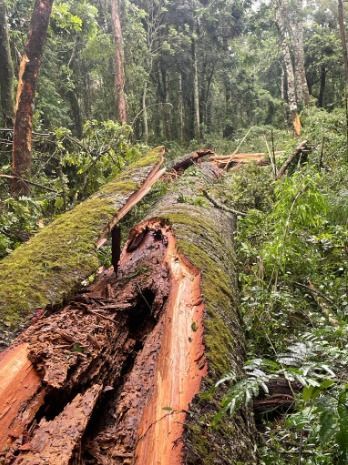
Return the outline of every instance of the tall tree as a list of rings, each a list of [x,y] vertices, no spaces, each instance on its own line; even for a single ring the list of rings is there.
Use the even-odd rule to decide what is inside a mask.
[[[287,93],[290,116],[290,121],[294,129],[295,134],[299,135],[301,131],[301,125],[298,113],[298,108],[296,94],[296,89],[295,74],[294,72],[289,43],[289,35],[287,25],[288,17],[288,7],[287,0],[277,0],[276,5],[276,22],[278,29],[280,38],[282,55],[286,74],[287,89]]]
[[[343,0],[338,0],[338,18],[340,34],[342,45],[343,59],[344,63],[345,77],[345,82],[346,92],[347,94],[348,78],[348,56],[347,37],[345,27],[344,13],[344,9]]]
[[[292,13],[292,20],[290,23],[290,28],[293,42],[294,62],[294,68],[296,87],[296,91],[298,104],[307,105],[309,102],[310,97],[306,75],[305,68],[304,41],[303,7],[303,0],[296,0]]]
[[[11,56],[9,38],[7,24],[5,0],[0,0],[0,64],[1,62],[0,71],[0,95],[1,111],[5,127],[12,127],[13,123],[14,102],[13,89],[13,65]]]
[[[30,174],[32,159],[32,128],[33,106],[44,46],[46,41],[49,22],[52,8],[53,0],[36,0],[34,6],[31,21],[28,39],[20,65],[19,78],[16,101],[16,111],[14,129],[12,161],[12,170],[14,177],[12,185],[12,192],[16,195],[27,194],[29,190],[29,185],[22,179]]]
[[[125,90],[125,81],[124,58],[123,40],[120,5],[120,0],[111,0],[112,20],[115,47],[115,90],[116,98],[117,116],[120,123],[127,123],[127,110]]]
[[[193,90],[194,112],[194,135],[196,140],[199,140],[201,135],[200,126],[200,105],[199,82],[198,64],[197,51],[197,40],[195,36],[195,31],[192,40],[192,51],[193,73]]]

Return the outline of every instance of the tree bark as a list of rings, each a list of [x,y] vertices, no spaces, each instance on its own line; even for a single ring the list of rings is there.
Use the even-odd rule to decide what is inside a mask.
[[[1,62],[0,71],[0,101],[3,123],[6,128],[13,126],[14,106],[13,81],[14,74],[13,71],[13,65],[10,48],[6,12],[6,8],[4,0],[0,0],[0,64]]]
[[[25,331],[0,361],[0,377],[7,375],[5,390],[0,391],[0,406],[7,399],[11,388],[15,389],[13,408],[2,415],[0,421],[0,446],[16,465],[40,465],[45,463],[67,465],[77,458],[81,464],[97,464],[174,465],[212,463],[227,465],[233,463],[256,463],[254,442],[255,432],[252,415],[245,408],[234,417],[225,417],[222,428],[209,428],[225,389],[212,396],[211,389],[225,372],[232,371],[238,376],[243,376],[244,337],[238,309],[238,297],[233,238],[235,218],[208,202],[194,204],[182,202],[182,195],[191,199],[214,182],[219,174],[211,165],[202,165],[194,174],[185,174],[171,192],[167,194],[146,220],[133,229],[121,255],[116,276],[112,269],[106,272],[90,287],[61,310],[40,320]],[[17,388],[25,370],[28,374],[25,389]],[[17,371],[10,368],[14,358],[17,362]],[[31,427],[34,416],[36,427]]]
[[[304,35],[303,12],[303,0],[297,0],[296,5],[294,10],[296,22],[294,20],[291,25],[291,31],[294,47],[294,58],[295,68],[294,66],[297,98],[297,102],[302,105],[308,105],[310,97],[306,75],[305,68],[304,43]]]
[[[184,107],[183,88],[183,84],[182,75],[179,71],[178,78],[178,109],[179,129],[179,139],[182,144],[184,140]]]
[[[113,30],[115,46],[115,91],[116,99],[117,115],[119,122],[123,124],[127,122],[127,109],[125,89],[124,51],[121,20],[120,0],[111,0]]]
[[[46,41],[47,33],[53,0],[36,0],[34,5],[27,44],[21,61],[16,101],[16,109],[13,140],[12,169],[13,175],[16,177],[11,187],[14,195],[28,194],[29,190],[29,185],[21,179],[30,177],[32,158],[31,154],[32,148],[32,127],[33,107],[36,89],[42,58],[44,45]]]
[[[75,90],[71,89],[70,88],[67,92],[67,96],[69,100],[72,114],[74,123],[74,128],[73,132],[76,137],[80,139],[81,137],[82,139],[83,131],[83,125],[81,111],[79,102],[78,97]]]
[[[326,67],[323,63],[321,66],[320,73],[320,86],[318,100],[318,107],[322,108],[323,106],[324,108],[325,86],[326,88]]]
[[[148,143],[149,139],[149,130],[148,119],[147,98],[148,83],[149,82],[145,81],[144,86],[142,98],[142,102],[143,120],[143,138],[145,143]]]
[[[278,28],[281,45],[282,54],[286,75],[287,89],[287,93],[290,116],[290,122],[293,127],[294,131],[297,136],[301,134],[301,125],[298,113],[298,108],[296,96],[296,90],[295,77],[289,44],[289,36],[285,21],[288,21],[288,13],[286,0],[278,0],[276,6],[276,23]]]
[[[98,251],[104,244],[119,220],[138,202],[147,194],[154,183],[163,172],[161,168],[164,151],[163,146],[153,150],[108,184],[97,193],[68,212],[60,216],[52,223],[43,229],[26,244],[22,245],[0,262],[0,347],[9,342],[19,330],[37,310],[48,305],[60,305],[66,297],[71,296],[80,285],[82,281],[95,272],[99,265]]]
[[[345,27],[344,12],[344,7],[343,0],[338,0],[338,18],[340,34],[342,46],[342,50],[344,66],[345,78],[345,85],[347,88],[348,82],[348,55],[347,40],[347,36]]]
[[[198,64],[197,51],[197,44],[196,39],[194,36],[192,39],[192,52],[193,74],[193,89],[194,111],[194,136],[196,140],[200,140],[201,136],[201,130],[200,109],[199,86]]]

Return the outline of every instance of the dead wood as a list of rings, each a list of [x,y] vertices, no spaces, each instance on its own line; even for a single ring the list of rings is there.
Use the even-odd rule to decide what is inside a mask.
[[[284,176],[287,171],[292,164],[297,164],[301,157],[303,156],[302,162],[304,162],[311,150],[311,148],[309,145],[307,139],[299,144],[294,152],[287,159],[279,170],[276,179],[279,179]]]
[[[201,149],[188,154],[187,154],[182,157],[174,162],[173,166],[169,167],[169,170],[178,173],[185,171],[188,168],[194,164],[200,161],[206,157],[210,155],[214,155],[214,151],[210,149]]]
[[[268,419],[273,419],[287,413],[293,409],[295,405],[295,396],[302,390],[303,386],[298,382],[292,381],[292,382],[282,377],[277,377],[266,382],[268,393],[262,392],[257,399],[253,401],[253,408],[258,420],[266,415]]]
[[[0,263],[0,347],[9,343],[19,329],[25,325],[37,309],[41,309],[49,305],[53,306],[60,305],[81,287],[81,282],[99,268],[98,249],[105,244],[117,224],[125,215],[132,208],[147,194],[155,182],[165,172],[162,168],[164,148],[159,147],[131,166],[90,198],[80,204],[72,210],[60,216],[48,226],[44,228],[27,243],[18,248]],[[114,248],[116,257],[117,238],[114,234]]]
[[[40,463],[68,465],[76,461],[80,464],[165,465],[202,464],[207,457],[223,465],[243,460],[255,464],[253,437],[254,429],[252,417],[243,412],[235,418],[225,418],[223,428],[216,430],[207,427],[219,407],[219,398],[196,395],[207,393],[223,373],[232,370],[241,375],[244,356],[244,337],[238,310],[237,282],[233,244],[234,219],[211,203],[197,201],[203,189],[216,180],[221,172],[213,165],[203,163],[192,172],[183,175],[145,221],[134,228],[117,264],[117,277],[113,269],[103,272],[94,284],[59,311],[41,318],[29,327],[3,355],[0,361],[0,371],[7,380],[7,391],[0,391],[0,405],[6,405],[11,387],[17,394],[13,409],[4,409],[0,421],[0,442],[4,464],[21,464],[32,465]],[[25,389],[18,382],[18,376],[25,380],[24,371],[32,374]],[[182,202],[182,194],[189,200]]]
[[[240,166],[241,164],[254,163],[261,166],[267,165],[269,164],[269,160],[266,154],[262,152],[257,153],[241,153],[222,156],[220,155],[211,156],[210,161],[215,163],[217,166],[226,170],[232,167]]]

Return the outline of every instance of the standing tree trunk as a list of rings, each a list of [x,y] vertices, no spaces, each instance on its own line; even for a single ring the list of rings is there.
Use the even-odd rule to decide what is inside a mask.
[[[301,131],[301,124],[298,113],[298,108],[296,94],[295,76],[292,62],[290,49],[288,40],[289,36],[286,25],[288,18],[287,2],[283,0],[279,0],[276,5],[276,22],[279,32],[281,44],[281,48],[283,59],[286,75],[287,89],[287,93],[290,116],[290,121],[296,135],[300,135]]]
[[[32,159],[31,153],[32,149],[32,128],[33,106],[38,78],[42,59],[43,50],[46,40],[50,16],[52,8],[53,0],[36,0],[32,15],[28,39],[22,59],[20,67],[19,78],[16,102],[16,110],[13,141],[12,172],[15,177],[11,187],[14,195],[28,194],[29,190],[29,186],[23,179],[30,174]]]
[[[192,50],[193,72],[193,83],[194,117],[194,136],[196,140],[200,140],[200,109],[199,86],[198,65],[197,58],[197,54],[196,39],[194,36],[192,39]]]
[[[178,108],[179,128],[179,139],[181,143],[184,141],[184,109],[183,88],[183,83],[182,76],[181,72],[179,72],[178,77]]]
[[[344,9],[343,0],[338,0],[338,17],[339,27],[342,45],[343,59],[344,63],[345,77],[345,84],[346,90],[347,92],[348,78],[348,56],[347,39],[345,27],[344,14]]]
[[[326,67],[323,63],[321,66],[320,75],[320,87],[318,99],[318,107],[322,108],[324,105],[324,99],[326,83]]]
[[[148,121],[147,100],[147,95],[148,83],[149,82],[145,81],[144,86],[142,100],[143,121],[143,138],[145,143],[147,143],[149,139],[149,130]]]
[[[13,99],[13,65],[11,56],[9,39],[7,26],[6,9],[4,0],[0,0],[0,64],[1,62],[0,71],[0,95],[1,111],[3,118],[3,124],[7,127],[12,127],[13,125],[14,97]]]
[[[295,70],[296,87],[297,95],[297,100],[299,104],[306,105],[309,103],[310,96],[308,86],[305,70],[304,43],[304,28],[302,15],[303,7],[303,0],[298,0],[296,15],[297,20],[296,24],[292,23],[291,30],[293,38],[294,48]]]
[[[121,21],[120,0],[111,0],[112,20],[115,45],[115,91],[116,99],[117,115],[119,122],[123,124],[127,122],[127,110],[125,88],[124,54]]]

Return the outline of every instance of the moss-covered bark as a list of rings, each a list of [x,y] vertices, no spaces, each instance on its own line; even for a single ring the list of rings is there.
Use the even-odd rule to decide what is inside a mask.
[[[208,375],[203,384],[201,392],[194,401],[186,428],[186,451],[185,464],[198,465],[255,463],[254,446],[254,423],[250,412],[243,412],[234,418],[226,417],[217,428],[211,427],[212,420],[219,408],[219,398],[212,394],[212,388],[222,375],[232,371],[242,376],[242,369],[244,358],[244,337],[241,319],[238,310],[238,299],[236,262],[233,245],[233,236],[235,225],[235,218],[228,213],[214,207],[202,194],[202,190],[215,181],[215,175],[211,165],[202,164],[200,168],[192,168],[175,183],[174,191],[165,196],[152,213],[150,218],[162,218],[171,224],[176,237],[178,249],[202,274],[202,288],[205,304],[205,333],[204,338],[208,368]]]
[[[96,270],[99,265],[96,243],[101,236],[107,230],[109,224],[115,225],[115,216],[144,184],[149,176],[162,164],[163,147],[153,150],[106,185],[97,193],[70,211],[60,216],[48,226],[43,229],[28,242],[17,249],[9,256],[0,262],[0,345],[7,345],[36,309],[52,305],[59,305],[77,289],[82,281]]]

